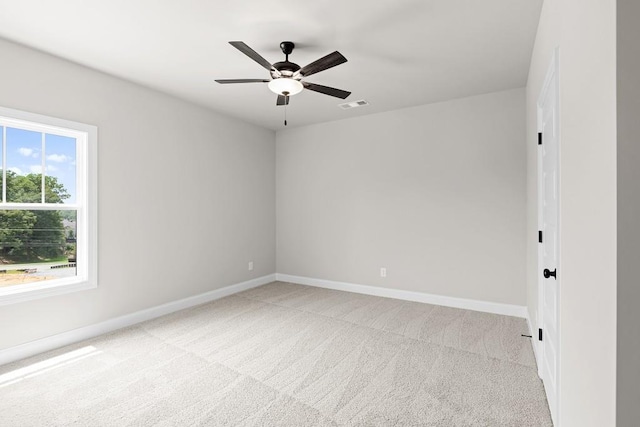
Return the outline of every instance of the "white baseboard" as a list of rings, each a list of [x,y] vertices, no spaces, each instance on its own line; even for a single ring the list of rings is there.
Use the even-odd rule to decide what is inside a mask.
[[[0,365],[8,363],[97,336],[106,333],[191,307],[225,297],[236,293],[272,282],[276,280],[276,274],[265,276],[217,289],[201,294],[157,306],[80,328],[9,348],[0,351]]]
[[[277,273],[276,280],[286,282],[319,287],[350,292],[398,299],[471,310],[517,317],[528,319],[527,307],[523,306],[444,296],[417,292],[341,282]]]
[[[168,303],[115,318],[6,349],[0,351],[0,365],[5,364],[97,336],[181,310],[205,303],[249,289],[269,283],[275,280],[331,289],[425,303],[525,318],[532,331],[526,307],[522,306],[467,299],[379,287],[318,279],[277,273],[265,276]],[[538,350],[534,342],[534,351]]]

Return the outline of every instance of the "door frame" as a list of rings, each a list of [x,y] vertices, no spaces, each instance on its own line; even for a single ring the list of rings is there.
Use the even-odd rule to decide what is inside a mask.
[[[561,267],[560,250],[562,240],[561,217],[561,211],[560,207],[562,202],[560,186],[561,178],[560,172],[561,162],[561,140],[562,134],[561,129],[560,106],[559,53],[559,48],[555,47],[541,90],[536,103],[537,125],[538,132],[542,132],[542,106],[546,93],[552,82],[555,82],[556,94],[555,100],[558,119],[557,157],[558,177],[557,185],[558,195],[558,249],[557,270],[562,271]],[[561,273],[557,273],[557,287],[558,291],[557,302],[558,311],[557,316],[557,333],[558,337],[557,348],[557,366],[555,414],[552,414],[553,422],[559,422],[561,409],[561,400],[560,396],[561,382],[560,372],[561,368],[561,316],[562,298]],[[537,318],[537,327],[542,329],[544,312],[543,308],[545,279],[542,272],[545,267],[543,263],[543,249],[541,243],[537,243],[537,291],[538,295]],[[537,145],[537,220],[538,230],[542,230],[543,203],[542,196],[542,145]],[[544,366],[544,333],[542,341],[538,340],[538,333],[533,333],[535,340],[534,348],[537,356],[538,374],[542,379],[542,366]]]

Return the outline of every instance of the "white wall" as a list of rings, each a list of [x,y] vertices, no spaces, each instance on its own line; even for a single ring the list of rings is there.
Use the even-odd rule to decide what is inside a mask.
[[[525,96],[523,88],[507,91],[281,131],[277,135],[277,272],[285,274],[511,304],[525,305]],[[379,276],[379,267],[386,267],[388,276],[384,279]]]
[[[165,95],[0,39],[0,102],[1,106],[97,125],[99,134],[99,283],[98,289],[7,306],[0,307],[0,349],[12,346],[275,272],[275,133],[212,112]],[[247,271],[248,260],[254,260],[255,271]]]
[[[640,71],[640,27],[638,23],[640,16],[640,3],[636,0],[617,0],[617,69],[618,87],[617,91],[618,135],[617,174],[618,184],[618,261],[617,376],[617,427],[635,427],[640,419],[640,334],[637,329],[640,324],[640,266],[638,262],[640,251],[640,150]]]
[[[616,25],[616,0],[545,0],[532,58],[527,88],[527,261],[527,298],[530,314],[536,329],[537,299],[537,280],[536,135],[536,103],[554,48],[560,48],[560,260],[558,270],[561,303],[560,330],[560,426],[598,427],[615,425],[616,373],[616,81],[615,49]]]

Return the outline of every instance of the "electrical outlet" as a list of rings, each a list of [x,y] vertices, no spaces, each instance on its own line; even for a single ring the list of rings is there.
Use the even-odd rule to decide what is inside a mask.
[[[248,270],[251,271],[255,268],[254,267],[253,261],[249,261],[251,262],[248,262]]]
[[[380,268],[380,277],[385,278],[387,275],[387,269],[383,267],[384,268]]]

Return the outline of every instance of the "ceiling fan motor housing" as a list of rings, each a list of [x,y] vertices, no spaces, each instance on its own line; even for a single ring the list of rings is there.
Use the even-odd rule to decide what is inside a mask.
[[[271,73],[272,78],[285,77],[293,77],[299,80],[303,77],[299,74],[295,76],[293,75],[302,68],[299,65],[288,61],[277,62],[277,63],[273,64],[273,68],[278,71],[276,72],[272,70]]]
[[[297,64],[293,63],[288,60],[288,57],[292,52],[295,46],[294,42],[288,41],[284,41],[280,43],[280,47],[282,51],[285,55],[285,61],[277,62],[272,65],[273,69],[271,73],[272,78],[288,77],[292,77],[297,80],[301,80],[302,76],[298,74],[295,76],[293,75],[302,68]]]

